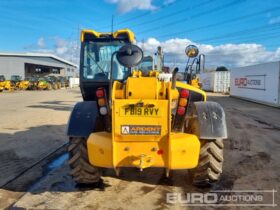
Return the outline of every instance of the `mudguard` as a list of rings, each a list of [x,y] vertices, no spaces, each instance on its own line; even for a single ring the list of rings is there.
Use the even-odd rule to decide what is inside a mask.
[[[226,139],[227,137],[227,129],[226,124],[225,113],[221,105],[215,102],[211,102],[207,101],[208,102],[194,102],[193,105],[193,110],[192,114],[193,120],[191,120],[191,125],[193,133],[194,133],[201,139]]]
[[[85,101],[81,102],[78,102],[75,106],[70,116],[68,123],[67,130],[67,136],[85,137],[87,138],[94,130],[95,129],[96,119],[97,119],[99,115],[97,105],[95,101]]]

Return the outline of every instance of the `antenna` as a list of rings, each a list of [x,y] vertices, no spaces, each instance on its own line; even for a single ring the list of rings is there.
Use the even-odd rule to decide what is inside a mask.
[[[114,15],[112,15],[111,24],[111,33],[115,32],[114,31]]]
[[[142,42],[142,50],[144,53],[145,55],[145,41],[143,37]]]

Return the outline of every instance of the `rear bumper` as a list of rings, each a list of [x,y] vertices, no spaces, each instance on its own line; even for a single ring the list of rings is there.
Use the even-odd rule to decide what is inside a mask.
[[[194,135],[183,133],[172,133],[168,136],[163,137],[160,141],[112,141],[112,136],[110,133],[102,132],[97,132],[90,135],[87,142],[89,159],[90,163],[95,166],[111,168],[124,167],[137,167],[142,169],[149,167],[163,167],[169,169],[187,169],[196,167],[198,163],[200,147],[200,143],[197,137]]]

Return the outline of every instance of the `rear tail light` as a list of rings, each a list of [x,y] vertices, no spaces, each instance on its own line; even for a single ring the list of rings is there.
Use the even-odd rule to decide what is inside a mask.
[[[96,96],[99,98],[101,98],[105,96],[104,91],[104,89],[98,89],[96,92]]]
[[[185,119],[185,115],[186,115],[189,102],[189,98],[190,94],[189,90],[185,89],[181,89],[180,94],[178,101],[178,104],[176,112],[175,117],[172,123],[173,123],[173,130],[176,131],[182,131],[182,129],[184,125]]]
[[[185,109],[186,111],[185,107],[179,106],[177,110],[177,114],[180,115],[184,115],[185,113]]]
[[[98,101],[98,105],[101,107],[106,105],[106,102],[104,98],[99,98]]]
[[[187,100],[186,98],[181,98],[179,101],[179,106],[181,106],[185,107],[186,106],[188,101]]]
[[[106,107],[100,107],[100,109],[99,110],[101,115],[107,115],[108,113],[108,111]]]
[[[183,98],[188,98],[189,96],[189,91],[185,89],[182,89],[181,92],[180,96]]]
[[[163,154],[163,150],[161,149],[160,148],[157,152],[158,155],[162,155]]]
[[[104,88],[101,87],[96,90],[96,92],[97,102],[99,107],[99,111],[101,115],[107,115],[108,113],[108,102],[106,98],[106,93]]]

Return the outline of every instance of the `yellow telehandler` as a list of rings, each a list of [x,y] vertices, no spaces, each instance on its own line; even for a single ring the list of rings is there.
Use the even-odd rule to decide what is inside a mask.
[[[10,80],[6,80],[5,76],[4,75],[0,75],[0,91],[2,92],[4,90],[12,91],[15,90],[15,86],[16,87],[14,82]]]
[[[5,88],[5,79],[4,75],[0,75],[0,92],[2,92]]]
[[[28,77],[21,81],[19,85],[19,89],[22,90],[36,90],[38,89],[39,77],[37,76],[30,76],[32,77]]]
[[[166,177],[171,170],[184,169],[191,169],[193,184],[197,186],[208,186],[218,180],[222,172],[223,158],[223,139],[227,138],[227,130],[223,108],[218,103],[206,101],[206,93],[191,85],[176,80],[177,68],[171,73],[167,73],[155,70],[151,70],[148,74],[143,75],[141,69],[133,70],[142,62],[143,52],[138,46],[131,44],[135,41],[134,34],[128,29],[124,29],[111,33],[99,33],[93,30],[82,30],[81,35],[80,84],[83,101],[76,104],[71,114],[68,124],[67,133],[69,137],[69,163],[72,176],[77,183],[85,184],[98,182],[102,176],[100,168],[113,168],[118,175],[122,167],[136,167],[141,171],[149,167],[166,168]],[[204,66],[202,56],[198,56],[199,67]],[[191,53],[187,52],[187,56],[196,57],[199,53]],[[198,51],[196,47],[192,46],[186,49]]]
[[[14,87],[14,89],[20,89],[20,87],[19,87],[22,80],[22,77],[18,75],[12,75],[11,78],[11,80],[10,80]]]

